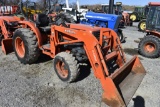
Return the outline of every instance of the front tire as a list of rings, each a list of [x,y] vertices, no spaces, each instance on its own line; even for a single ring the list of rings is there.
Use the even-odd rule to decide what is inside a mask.
[[[20,28],[16,30],[13,36],[13,47],[16,55],[19,61],[24,64],[29,64],[33,63],[38,60],[39,55],[38,42],[36,37],[34,33],[29,29],[24,28]]]
[[[125,38],[122,31],[118,30],[117,34],[119,38],[121,43],[124,43],[125,42]]]
[[[138,29],[139,31],[143,31],[144,32],[146,28],[146,19],[144,19],[140,21],[138,25]]]
[[[140,41],[138,48],[138,50],[139,54],[140,54],[145,57],[150,58],[156,58],[160,56],[160,38],[159,38],[155,36],[150,35],[145,37]]]
[[[69,83],[75,81],[73,80],[77,80],[76,79],[79,74],[79,65],[75,58],[72,54],[65,52],[61,52],[59,53],[55,56],[55,57],[53,61],[54,67],[54,69],[57,75],[62,81],[67,82]]]

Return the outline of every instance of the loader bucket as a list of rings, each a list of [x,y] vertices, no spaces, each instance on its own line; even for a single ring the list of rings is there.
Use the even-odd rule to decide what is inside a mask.
[[[13,38],[9,38],[7,39],[3,39],[2,42],[2,51],[5,55],[6,54],[13,52],[12,39]]]
[[[107,77],[105,81],[106,85],[105,84],[104,88],[105,86],[104,91],[102,98],[104,102],[108,105],[112,107],[124,107],[128,104],[132,97],[135,93],[137,89],[142,81],[146,73],[146,72],[138,57],[136,56],[135,55],[132,59],[121,67],[108,77]]]

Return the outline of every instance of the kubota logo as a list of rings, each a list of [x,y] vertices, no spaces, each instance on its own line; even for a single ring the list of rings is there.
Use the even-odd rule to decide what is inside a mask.
[[[75,34],[75,32],[71,30],[67,30],[66,28],[65,32],[73,34]]]

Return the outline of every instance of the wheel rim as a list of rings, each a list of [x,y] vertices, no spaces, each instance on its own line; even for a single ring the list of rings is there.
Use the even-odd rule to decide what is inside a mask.
[[[18,36],[15,40],[15,45],[16,51],[19,56],[19,57],[23,58],[25,54],[25,48],[23,40],[19,37]]]
[[[151,53],[155,51],[156,49],[156,47],[154,43],[146,43],[144,47],[144,48],[147,53]]]
[[[146,22],[142,22],[140,25],[140,29],[144,31],[146,28]]]
[[[130,18],[133,22],[134,21],[136,20],[136,15],[131,15]]]
[[[67,68],[66,70],[66,66],[64,62],[60,61],[58,61],[56,65],[56,69],[57,69],[59,75],[63,78],[67,78],[69,73],[68,70]]]

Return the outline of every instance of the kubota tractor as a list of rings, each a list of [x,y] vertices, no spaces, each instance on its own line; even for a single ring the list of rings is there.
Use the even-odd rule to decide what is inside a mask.
[[[132,97],[139,86],[146,72],[138,57],[134,56],[130,61],[126,62],[126,60],[119,38],[115,32],[109,28],[93,27],[87,25],[66,23],[69,22],[70,18],[65,17],[63,13],[56,15],[54,22],[49,22],[48,15],[44,14],[39,14],[36,18],[35,22],[31,21],[18,21],[18,25],[14,31],[12,38],[4,38],[2,41],[2,47],[4,52],[8,52],[12,50],[9,49],[13,49],[18,59],[22,63],[27,64],[31,64],[35,62],[38,58],[40,54],[45,54],[53,58],[53,67],[56,73],[61,80],[65,82],[73,82],[78,76],[79,72],[79,62],[89,61],[92,67],[95,77],[100,80],[101,85],[104,92],[102,96],[104,102],[108,105],[112,107],[122,107],[126,106]],[[10,19],[7,16],[6,19]]]
[[[160,56],[160,2],[150,2],[149,5],[149,10],[146,21],[146,30],[147,34],[140,40],[138,48],[139,53],[144,56],[150,58],[156,58]]]

